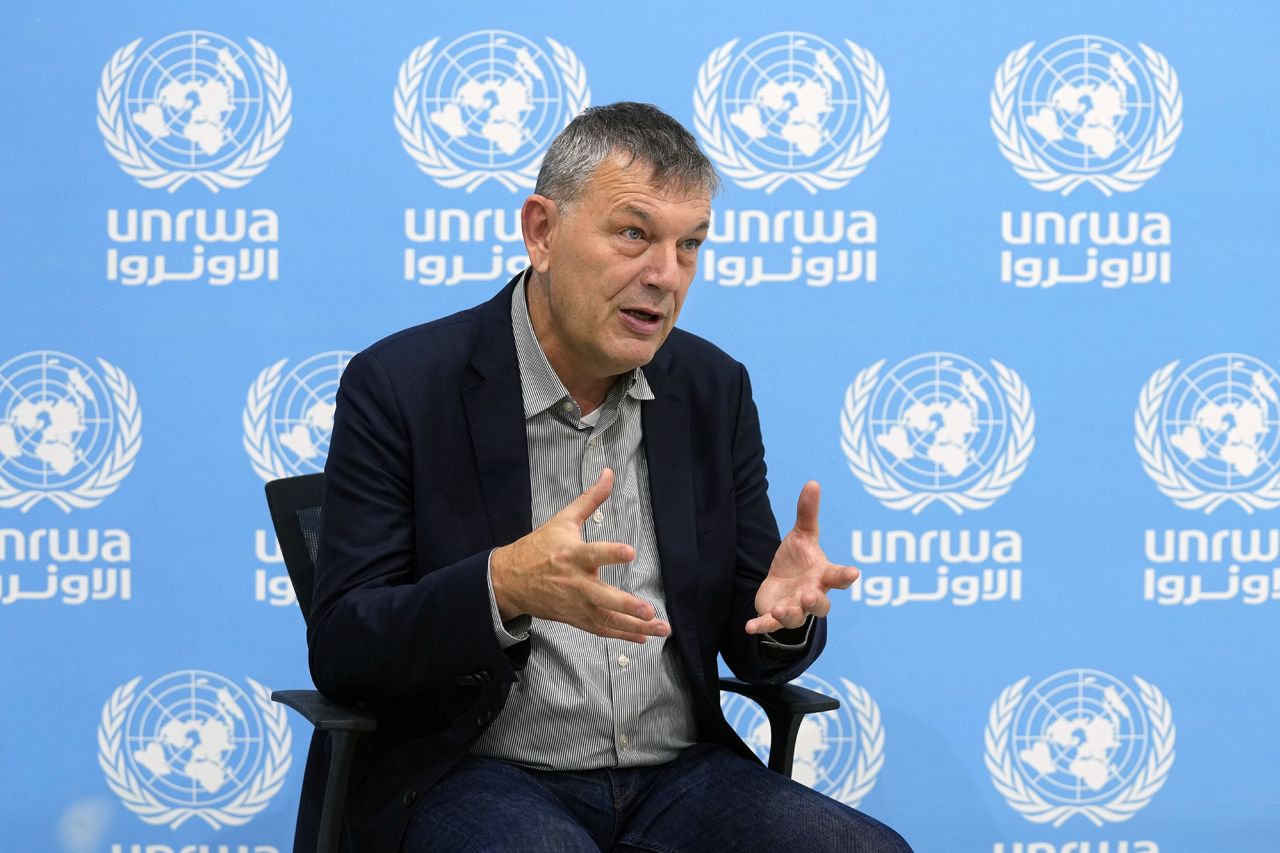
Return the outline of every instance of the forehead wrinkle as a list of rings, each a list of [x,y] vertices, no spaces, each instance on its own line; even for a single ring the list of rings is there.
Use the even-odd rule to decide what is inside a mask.
[[[654,220],[651,214],[642,208],[633,204],[625,204],[620,209],[622,213],[632,216],[651,226],[654,225]]]

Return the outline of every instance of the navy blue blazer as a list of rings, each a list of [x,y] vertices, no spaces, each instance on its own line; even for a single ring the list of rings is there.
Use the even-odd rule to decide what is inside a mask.
[[[386,338],[351,359],[341,380],[325,475],[323,526],[308,639],[312,677],[319,691],[335,700],[361,704],[379,715],[379,730],[362,741],[348,798],[348,843],[358,851],[396,851],[413,805],[466,751],[498,713],[527,659],[529,642],[501,650],[492,627],[487,580],[488,553],[532,531],[530,479],[519,371],[510,317],[510,301],[519,276],[487,303]],[[672,636],[691,685],[700,740],[721,742],[743,755],[752,754],[724,721],[719,705],[717,653],[740,678],[778,683],[795,677],[817,657],[825,641],[824,620],[817,620],[807,652],[773,655],[742,627],[755,614],[754,597],[781,540],[769,502],[759,422],[745,368],[706,341],[676,328],[644,371],[656,399],[642,402],[642,422],[658,551]],[[327,756],[314,740],[307,767],[295,849],[312,849]]]

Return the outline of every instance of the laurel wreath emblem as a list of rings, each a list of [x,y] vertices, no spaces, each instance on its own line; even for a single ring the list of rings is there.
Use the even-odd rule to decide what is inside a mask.
[[[1250,514],[1255,510],[1269,510],[1280,506],[1280,470],[1256,491],[1214,491],[1202,489],[1183,473],[1173,457],[1166,449],[1159,433],[1161,408],[1174,378],[1173,373],[1179,362],[1174,360],[1154,373],[1142,389],[1134,416],[1135,430],[1135,446],[1145,471],[1156,484],[1160,491],[1181,508],[1190,510],[1203,509],[1206,514],[1210,514],[1224,503],[1233,502]]]
[[[1099,827],[1105,822],[1120,822],[1128,819],[1145,806],[1164,785],[1174,761],[1176,732],[1169,703],[1156,687],[1134,675],[1151,728],[1151,745],[1146,762],[1130,784],[1106,804],[1067,805],[1050,803],[1026,783],[1014,763],[1009,735],[1013,717],[1021,701],[1024,688],[1029,679],[1025,677],[1004,689],[991,707],[984,735],[984,762],[991,775],[994,786],[1012,807],[1028,820],[1035,823],[1051,823],[1057,828],[1075,814],[1082,815]]]
[[[1029,140],[1019,130],[1014,112],[1016,90],[1035,42],[1028,42],[1008,55],[997,71],[990,97],[992,113],[990,123],[1001,152],[1020,176],[1026,179],[1037,189],[1048,192],[1060,191],[1064,197],[1084,183],[1092,184],[1108,197],[1114,192],[1132,192],[1152,178],[1171,155],[1182,130],[1182,101],[1177,74],[1165,56],[1144,44],[1139,45],[1156,86],[1160,110],[1157,127],[1139,152],[1112,172],[1093,174],[1070,174],[1057,171],[1037,152]]]
[[[857,720],[859,732],[858,753],[852,774],[848,776],[840,791],[831,796],[855,809],[874,787],[878,775],[884,764],[884,733],[879,706],[870,695],[866,689],[842,677],[841,682],[846,692],[846,698]]]
[[[883,70],[870,51],[846,38],[845,43],[863,89],[864,111],[861,125],[843,154],[818,171],[799,172],[767,170],[754,163],[734,145],[731,134],[724,131],[718,109],[721,85],[733,58],[733,49],[739,40],[734,38],[712,52],[700,68],[694,93],[694,124],[706,153],[724,173],[745,189],[763,189],[768,195],[792,180],[814,195],[819,190],[839,190],[862,172],[878,152],[888,129],[890,98]]]
[[[432,38],[415,49],[400,67],[394,95],[394,120],[404,148],[420,169],[442,186],[452,189],[463,188],[470,193],[490,179],[513,192],[534,187],[542,159],[541,155],[521,169],[468,170],[459,165],[436,145],[427,131],[417,101],[438,38]],[[547,41],[566,90],[566,112],[571,117],[577,116],[589,105],[591,95],[584,66],[571,49],[548,37]]]
[[[87,479],[72,489],[32,490],[19,489],[0,476],[0,508],[18,508],[23,514],[43,500],[47,500],[68,514],[73,509],[89,509],[97,506],[118,488],[131,471],[141,446],[141,431],[142,419],[136,389],[121,369],[100,358],[98,362],[113,403],[115,435],[111,451]]]
[[[867,419],[867,411],[885,359],[859,372],[847,390],[840,418],[842,434],[841,445],[851,470],[870,494],[891,509],[910,510],[916,515],[936,500],[960,515],[964,510],[984,510],[1006,493],[1025,469],[1034,446],[1035,417],[1029,392],[1021,377],[1014,371],[992,358],[999,385],[1005,396],[1010,412],[1011,434],[1003,453],[977,482],[963,490],[940,492],[917,492],[906,488],[885,469],[871,449]]]
[[[287,468],[283,459],[273,451],[269,434],[269,409],[272,398],[282,379],[281,373],[289,359],[281,359],[260,372],[249,389],[245,408],[242,414],[242,423],[244,430],[243,445],[250,458],[253,469],[265,482],[290,476],[292,472]]]
[[[168,805],[160,801],[141,781],[128,765],[122,731],[127,713],[132,704],[140,676],[115,689],[104,706],[98,728],[99,765],[105,774],[108,785],[127,807],[150,825],[168,825],[174,830],[193,817],[204,820],[212,829],[244,825],[265,808],[283,786],[292,761],[292,738],[284,707],[271,701],[269,689],[247,677],[255,705],[263,715],[268,745],[260,771],[234,799],[222,806],[193,807]]]
[[[202,183],[212,192],[241,187],[261,172],[282,148],[285,136],[291,125],[291,109],[292,95],[285,67],[273,50],[249,37],[255,61],[262,75],[266,89],[268,108],[262,129],[233,160],[218,169],[176,170],[167,169],[154,160],[126,129],[122,111],[121,91],[141,39],[137,39],[116,51],[103,69],[97,96],[98,113],[97,122],[107,148],[125,172],[135,178],[142,186],[153,189],[166,188],[171,194],[190,180]]]

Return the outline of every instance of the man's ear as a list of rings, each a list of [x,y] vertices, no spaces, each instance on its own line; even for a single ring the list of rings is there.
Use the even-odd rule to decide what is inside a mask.
[[[545,273],[549,269],[551,248],[560,214],[555,202],[547,197],[535,194],[525,200],[521,213],[523,238],[531,266],[536,272]]]

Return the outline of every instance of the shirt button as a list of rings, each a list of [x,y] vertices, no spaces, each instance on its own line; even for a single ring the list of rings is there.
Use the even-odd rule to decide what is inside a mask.
[[[574,404],[570,401],[565,400],[561,405],[562,410],[566,412],[570,412],[574,409]]]
[[[628,666],[630,662],[628,657],[624,654],[620,654],[617,658],[617,662],[620,668],[625,668]]]
[[[592,515],[592,519],[597,525],[602,524],[604,517],[602,511],[598,510]]]
[[[624,750],[628,747],[629,742],[626,735],[621,735],[619,739],[619,743]]]
[[[594,446],[598,445],[599,441],[598,437],[593,436],[589,439],[588,443],[590,446]]]

